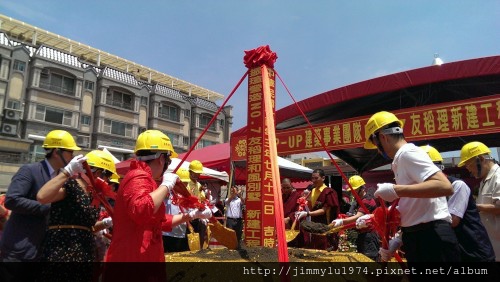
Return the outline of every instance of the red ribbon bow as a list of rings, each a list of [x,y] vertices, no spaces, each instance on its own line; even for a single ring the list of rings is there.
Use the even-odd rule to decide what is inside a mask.
[[[259,67],[265,65],[270,68],[274,68],[274,64],[277,58],[277,54],[271,51],[269,45],[265,45],[252,50],[245,50],[244,63],[247,68],[252,68]]]

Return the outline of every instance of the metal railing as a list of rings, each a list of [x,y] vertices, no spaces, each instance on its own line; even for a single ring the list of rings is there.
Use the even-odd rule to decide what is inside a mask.
[[[75,92],[74,89],[69,89],[59,86],[55,85],[45,82],[40,82],[40,88],[41,88],[59,93],[71,96],[75,96]]]
[[[108,100],[107,99],[106,104],[109,105],[125,109],[132,110],[132,105],[131,103],[127,103],[122,101],[114,100]]]
[[[37,157],[34,157],[34,155],[30,153],[20,153],[4,152],[0,152],[0,163],[19,164],[23,164],[32,162],[36,162],[44,159],[46,157],[43,155],[37,155]]]

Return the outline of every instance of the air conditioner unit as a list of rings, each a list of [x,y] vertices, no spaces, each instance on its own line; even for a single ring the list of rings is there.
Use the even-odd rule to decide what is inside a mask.
[[[4,123],[1,127],[1,131],[3,134],[10,135],[17,135],[17,129],[18,126],[13,124]]]
[[[89,137],[80,135],[78,135],[76,139],[76,142],[78,146],[86,148],[89,148],[90,143],[89,141]]]
[[[12,120],[16,121],[20,120],[21,116],[21,112],[19,110],[9,109],[4,109],[4,118],[7,120]]]

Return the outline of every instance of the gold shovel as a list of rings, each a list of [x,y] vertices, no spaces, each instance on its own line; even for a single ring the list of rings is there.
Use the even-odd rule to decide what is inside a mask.
[[[296,226],[297,220],[293,220],[295,221],[293,222],[290,230],[285,230],[286,239],[287,243],[290,242],[296,238],[300,232],[300,230],[296,230],[295,228]]]
[[[195,233],[193,228],[191,224],[188,222],[187,221],[187,225],[188,227],[190,232],[187,236],[189,249],[192,251],[196,251],[200,250],[200,240],[199,233]]]
[[[235,231],[226,227],[223,226],[219,221],[212,217],[210,221],[209,226],[211,231],[211,235],[221,244],[229,249],[233,249],[233,250],[237,249],[238,245],[238,244]]]

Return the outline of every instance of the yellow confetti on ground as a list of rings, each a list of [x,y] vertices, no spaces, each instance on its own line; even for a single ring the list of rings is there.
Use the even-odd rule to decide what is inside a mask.
[[[278,262],[277,249],[262,247],[252,247],[239,250],[217,249],[206,249],[198,251],[193,251],[174,253],[167,253],[165,256],[165,262]],[[289,258],[289,262],[372,262],[372,260],[362,254],[353,252],[331,252],[319,250],[292,248],[288,248]]]

